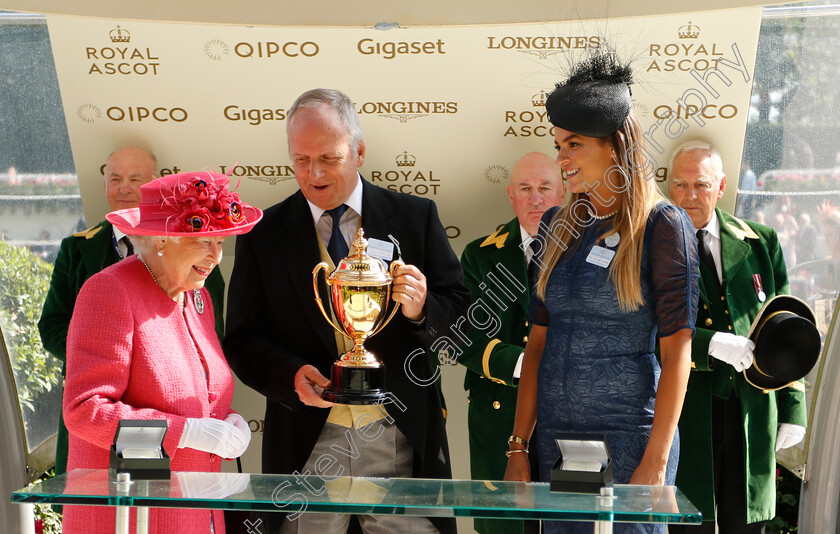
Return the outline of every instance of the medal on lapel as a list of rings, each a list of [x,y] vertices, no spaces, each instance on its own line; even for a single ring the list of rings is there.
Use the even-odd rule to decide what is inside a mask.
[[[753,274],[752,277],[757,297],[760,302],[764,302],[766,299],[766,295],[764,291],[763,292],[763,287],[760,274]]]

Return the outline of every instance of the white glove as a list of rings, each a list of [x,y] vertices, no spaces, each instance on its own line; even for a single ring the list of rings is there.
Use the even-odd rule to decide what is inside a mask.
[[[225,458],[237,458],[247,449],[251,435],[247,424],[241,416],[231,413],[225,421],[212,418],[187,418],[178,448],[191,448],[215,454]],[[244,432],[240,425],[244,425]],[[236,421],[237,417],[241,422]]]
[[[800,425],[785,423],[779,424],[776,442],[776,451],[794,446],[804,439],[806,432],[806,428]]]
[[[246,420],[239,414],[235,412],[232,412],[226,417],[225,422],[232,424],[241,432],[245,440],[246,445],[245,446],[247,449],[247,445],[250,441],[251,437],[251,431],[249,426]],[[244,448],[240,454],[240,455],[245,452]]]
[[[184,498],[195,498],[220,499],[243,492],[248,487],[250,474],[230,473],[179,472],[176,475]]]
[[[753,353],[755,346],[752,340],[745,337],[733,334],[721,332],[716,332],[712,337],[709,343],[709,355],[730,365],[739,373],[752,366],[754,358]]]

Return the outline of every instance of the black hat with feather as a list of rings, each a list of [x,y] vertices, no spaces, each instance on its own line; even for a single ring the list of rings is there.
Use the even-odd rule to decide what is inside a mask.
[[[553,125],[577,134],[592,137],[606,137],[619,129],[629,114],[632,102],[630,87],[632,80],[632,72],[629,65],[621,64],[613,52],[596,52],[595,54],[575,65],[568,79],[561,84],[557,85],[547,98],[546,107],[550,121]]]

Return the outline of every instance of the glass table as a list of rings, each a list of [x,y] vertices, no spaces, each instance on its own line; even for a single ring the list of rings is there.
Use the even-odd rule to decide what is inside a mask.
[[[116,532],[128,531],[128,509],[137,507],[138,534],[144,531],[141,516],[148,517],[148,508],[202,508],[265,511],[282,511],[290,514],[310,512],[365,514],[400,514],[410,516],[561,520],[596,522],[596,533],[611,532],[612,522],[676,523],[697,524],[701,522],[701,513],[674,487],[619,485],[610,488],[612,496],[550,492],[548,484],[492,481],[370,478],[356,477],[323,478],[319,476],[173,472],[169,480],[113,480],[106,470],[82,470],[78,469],[11,493],[11,502],[112,506],[118,507]]]

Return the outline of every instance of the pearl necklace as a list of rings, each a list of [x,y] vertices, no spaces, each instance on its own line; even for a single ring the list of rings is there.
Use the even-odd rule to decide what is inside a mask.
[[[158,287],[165,291],[157,280],[155,276],[142,256],[143,255],[138,253],[137,257],[144,266]],[[183,293],[180,293],[176,302],[183,308],[184,302],[184,297]]]
[[[590,217],[593,219],[598,220],[603,220],[609,218],[613,216],[617,213],[618,210],[616,210],[604,215],[599,215],[590,213]]]

